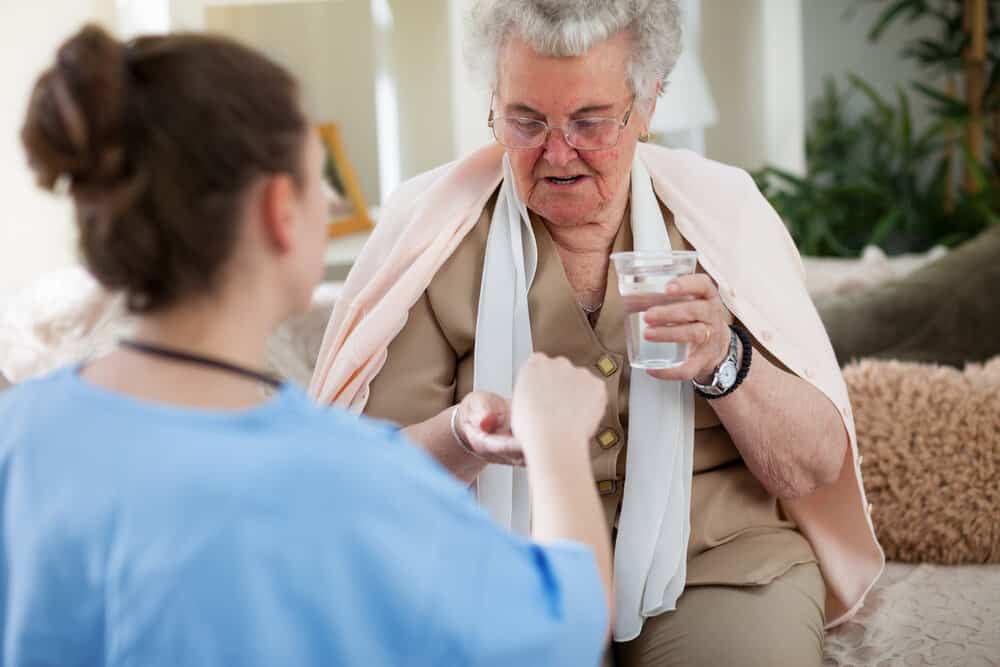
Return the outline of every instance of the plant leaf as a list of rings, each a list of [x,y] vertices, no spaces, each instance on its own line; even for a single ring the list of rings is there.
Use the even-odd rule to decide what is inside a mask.
[[[852,86],[866,95],[882,116],[886,122],[891,122],[894,112],[891,106],[879,94],[872,85],[868,83],[855,74],[849,74],[848,78]]]
[[[897,226],[903,214],[901,209],[897,208],[893,208],[883,215],[876,224],[868,240],[868,245],[880,246]]]
[[[911,22],[923,9],[921,0],[895,0],[882,12],[869,32],[867,37],[871,41],[878,41],[887,28],[899,18],[907,11],[911,11]]]

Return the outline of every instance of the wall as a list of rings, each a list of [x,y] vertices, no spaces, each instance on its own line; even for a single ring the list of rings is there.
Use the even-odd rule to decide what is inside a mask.
[[[376,129],[374,28],[369,3],[365,0],[347,0],[343,2],[309,2],[251,6],[205,7],[205,28],[232,36],[261,50],[294,72],[302,83],[305,110],[315,119],[337,121],[348,156],[358,175],[366,200],[371,204],[379,201],[379,165]]]
[[[115,16],[113,0],[0,0],[0,79],[3,83],[3,103],[0,108],[0,179],[4,203],[0,209],[0,305],[6,295],[28,284],[42,273],[72,264],[75,260],[75,234],[69,200],[42,192],[35,186],[20,143],[19,134],[31,89],[38,75],[51,64],[55,50],[62,41],[87,21],[98,21],[113,29]]]
[[[705,132],[706,156],[751,170],[770,163],[798,173],[804,169],[804,76],[802,67],[803,47],[800,0],[702,0],[701,53],[706,76],[719,111],[719,121]]]
[[[839,84],[846,82],[847,73],[856,73],[871,84],[883,95],[895,100],[895,88],[900,85],[906,86],[913,80],[926,80],[926,74],[910,61],[905,61],[898,55],[907,41],[924,36],[932,36],[933,24],[925,20],[908,25],[904,21],[897,23],[874,44],[867,39],[867,33],[883,8],[882,4],[859,3],[853,16],[849,21],[844,21],[847,4],[825,0],[803,0],[802,13],[803,37],[807,47],[804,54],[805,88],[806,99],[811,102],[821,95],[824,77],[833,75]],[[927,111],[917,95],[911,95],[916,125],[921,126],[927,121]],[[852,106],[857,109],[860,96]]]
[[[451,65],[451,101],[454,122],[452,127],[455,157],[466,155],[482,145],[493,141],[493,136],[486,123],[489,110],[490,97],[489,92],[481,82],[474,80],[466,68],[463,53],[466,23],[467,16],[473,4],[473,0],[448,0],[449,44],[449,57]]]
[[[448,0],[392,0],[392,19],[390,73],[394,78],[398,96],[401,177],[405,179],[454,159],[453,114],[450,95],[452,74],[448,47],[449,41]]]
[[[374,23],[370,0],[305,1],[250,6],[205,6],[203,27],[233,36],[261,49],[291,69],[304,82],[307,110],[316,117],[337,120],[351,160],[359,176],[367,201],[373,204],[380,202],[380,168],[397,169],[397,165],[383,164],[379,157],[379,122],[399,123],[392,129],[399,174],[402,180],[455,158],[449,41],[449,0],[390,0],[391,24],[383,28]],[[375,74],[383,68],[394,88],[397,119],[386,119],[376,107]],[[178,18],[190,24],[194,21],[190,0],[187,5],[174,3]]]

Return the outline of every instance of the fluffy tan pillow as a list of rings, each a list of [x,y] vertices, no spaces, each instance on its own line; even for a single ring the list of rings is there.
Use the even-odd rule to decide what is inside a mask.
[[[960,563],[1000,562],[1000,356],[983,365],[968,365],[964,371],[927,364],[869,360],[850,365],[844,371],[855,414],[860,452],[864,456],[863,472],[875,527],[888,559],[913,562]]]

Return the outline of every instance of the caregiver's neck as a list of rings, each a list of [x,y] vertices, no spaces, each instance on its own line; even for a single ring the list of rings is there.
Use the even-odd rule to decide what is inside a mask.
[[[286,314],[277,289],[264,282],[272,275],[261,269],[259,275],[249,274],[212,294],[189,298],[169,308],[139,317],[133,339],[151,345],[218,360],[253,370],[264,371],[268,336]],[[120,347],[108,355],[87,366],[82,373],[86,379],[107,389],[149,401],[184,407],[214,410],[236,410],[250,408],[265,400],[260,383],[240,376],[199,365],[185,363]]]

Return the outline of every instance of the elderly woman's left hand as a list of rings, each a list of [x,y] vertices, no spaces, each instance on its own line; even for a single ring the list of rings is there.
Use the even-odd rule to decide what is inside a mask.
[[[710,383],[717,368],[721,365],[729,351],[731,314],[721,300],[717,287],[707,274],[695,274],[676,278],[668,284],[666,294],[670,302],[647,309],[642,316],[647,324],[644,335],[646,340],[658,342],[688,343],[688,360],[676,368],[648,371],[651,376],[666,380],[694,380],[702,384]]]

